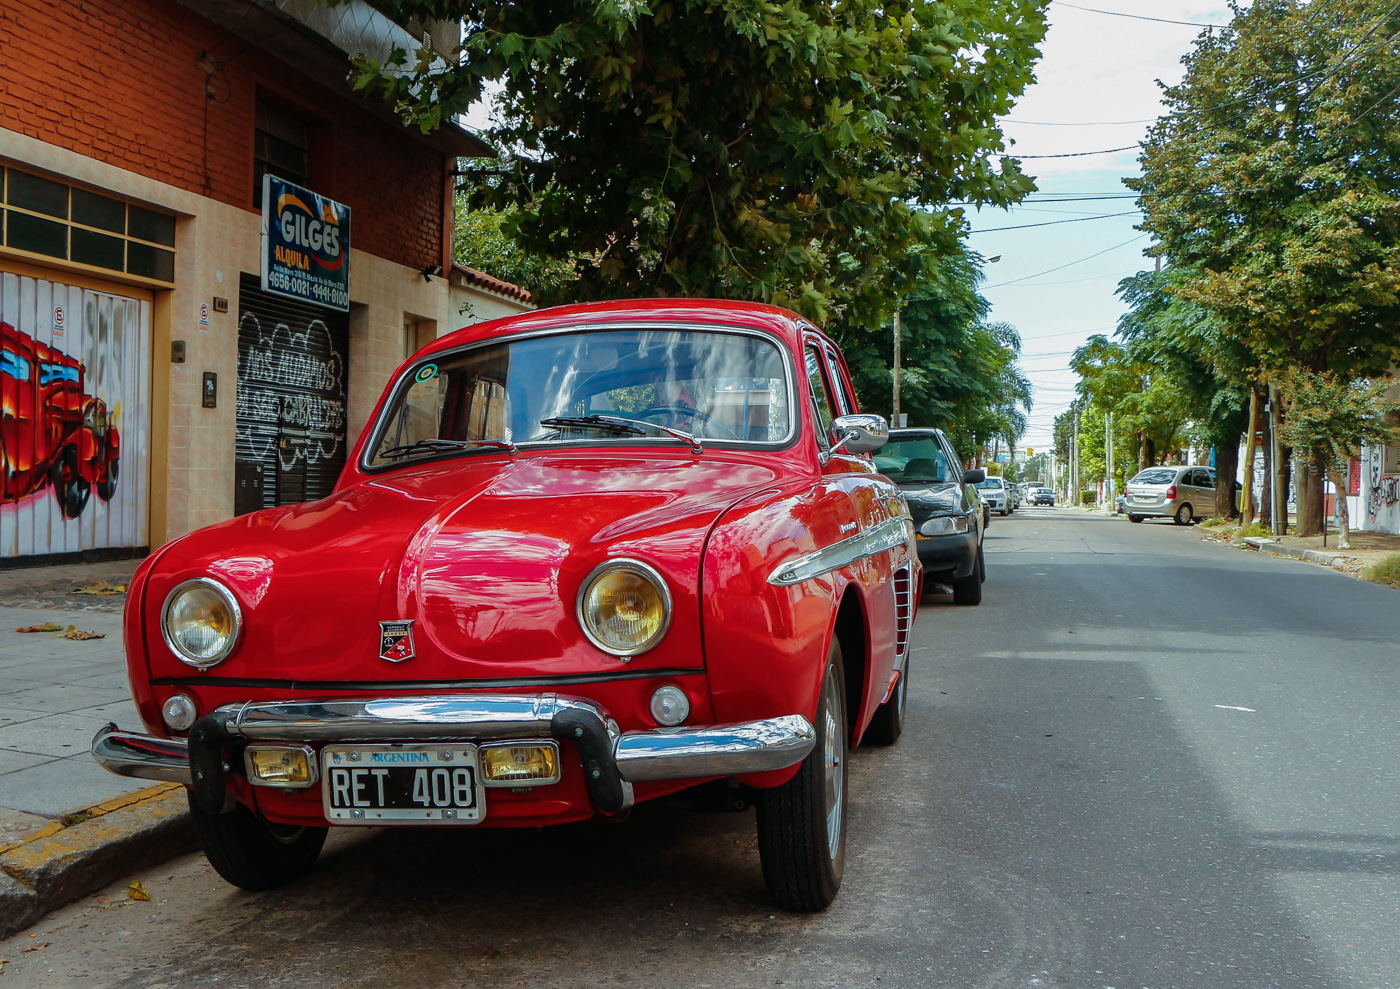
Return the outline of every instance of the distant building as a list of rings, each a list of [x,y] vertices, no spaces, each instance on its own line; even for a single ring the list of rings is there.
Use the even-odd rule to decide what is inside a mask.
[[[451,123],[428,135],[402,124],[390,106],[355,95],[347,81],[353,53],[385,56],[393,48],[449,50],[460,36],[457,23],[395,23],[361,0],[328,7],[311,0],[11,0],[5,5],[0,124],[0,396],[0,566],[138,554],[194,528],[259,508],[317,498],[327,494],[391,372],[419,345],[474,320],[529,308],[529,293],[485,274],[455,267],[451,258],[454,174],[457,158],[492,154],[479,139]],[[275,190],[264,229],[264,188]]]
[[[1391,445],[1363,447],[1360,458],[1353,462],[1350,477],[1351,492],[1359,497],[1361,511],[1351,521],[1354,526],[1362,529],[1400,534],[1400,442]],[[1386,393],[1386,397],[1400,409],[1400,372],[1392,372],[1397,381]]]

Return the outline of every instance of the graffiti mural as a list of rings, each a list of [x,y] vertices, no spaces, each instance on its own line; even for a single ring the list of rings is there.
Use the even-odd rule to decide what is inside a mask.
[[[1365,474],[1367,481],[1367,506],[1368,528],[1393,528],[1397,520],[1391,520],[1391,525],[1387,526],[1382,515],[1397,514],[1395,506],[1400,505],[1400,475],[1384,473],[1385,461],[1383,447],[1368,447],[1365,451]]]
[[[146,432],[150,304],[144,301],[0,271],[0,558],[146,545]]]

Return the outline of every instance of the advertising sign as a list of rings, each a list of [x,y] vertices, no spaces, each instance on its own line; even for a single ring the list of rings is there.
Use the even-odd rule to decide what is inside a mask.
[[[348,207],[270,174],[263,176],[263,243],[261,285],[263,291],[343,311],[349,310],[348,282],[349,278],[350,211]]]

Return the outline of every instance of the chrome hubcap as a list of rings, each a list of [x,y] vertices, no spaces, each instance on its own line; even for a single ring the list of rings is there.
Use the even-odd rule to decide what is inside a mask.
[[[840,697],[835,678],[829,674],[823,697],[823,715],[825,724],[824,763],[827,831],[829,854],[833,861],[838,854],[842,827],[842,796],[844,785],[844,738],[839,716]]]

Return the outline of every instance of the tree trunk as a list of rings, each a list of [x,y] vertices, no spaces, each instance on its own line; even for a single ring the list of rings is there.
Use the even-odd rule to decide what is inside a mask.
[[[1263,467],[1263,479],[1259,497],[1259,512],[1258,521],[1263,527],[1272,531],[1272,497],[1273,479],[1272,444],[1267,442],[1262,445]]]
[[[1146,457],[1146,462],[1148,466],[1156,466],[1156,453],[1154,440],[1149,436],[1145,437]]]
[[[1325,493],[1324,478],[1328,475],[1329,465],[1327,457],[1318,457],[1313,463],[1308,465],[1307,476],[1307,504],[1308,525],[1312,534],[1320,534],[1324,532],[1325,520]]]
[[[1345,460],[1339,458],[1328,461],[1329,475],[1336,489],[1337,514],[1339,527],[1338,549],[1352,549],[1349,537],[1349,512],[1346,498],[1349,475],[1349,458]]]
[[[1215,510],[1218,517],[1229,520],[1237,518],[1239,514],[1235,498],[1235,480],[1239,459],[1239,438],[1237,434],[1231,441],[1224,444],[1216,444],[1216,471],[1217,483],[1215,491]]]

